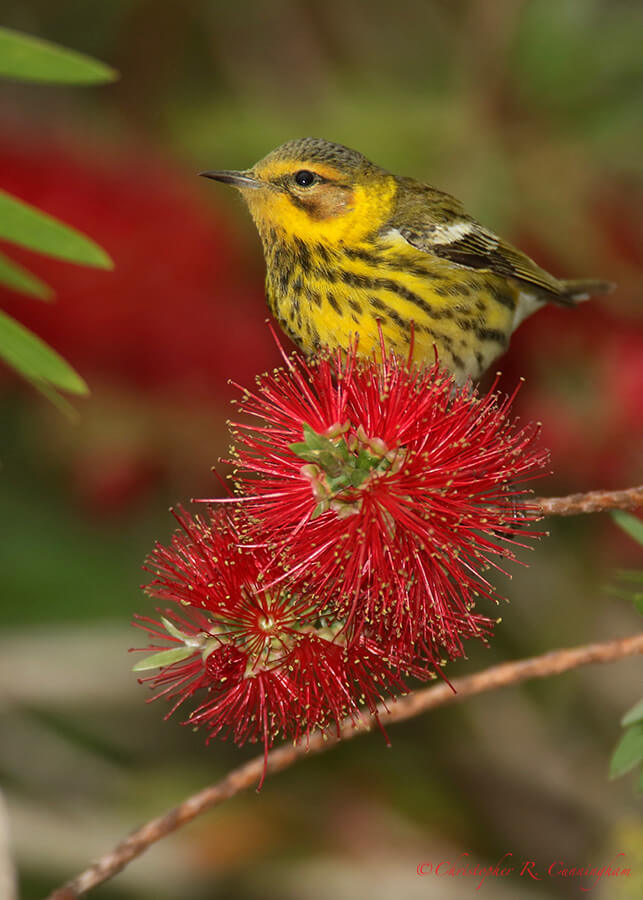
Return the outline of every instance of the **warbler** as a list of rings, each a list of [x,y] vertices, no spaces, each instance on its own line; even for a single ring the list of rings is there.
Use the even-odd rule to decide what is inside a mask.
[[[381,331],[388,348],[398,356],[407,357],[412,344],[414,361],[434,362],[436,349],[441,364],[453,373],[458,383],[477,377],[507,348],[512,333],[525,318],[549,301],[566,307],[612,288],[610,283],[595,279],[559,280],[532,261],[529,257],[470,217],[456,198],[411,178],[393,175],[353,149],[321,139],[303,138],[284,143],[248,170],[202,171],[203,176],[232,185],[242,193],[261,237],[267,267],[266,288],[268,306],[283,329],[307,356],[324,347],[346,349],[358,334],[358,353],[366,356],[378,351]]]

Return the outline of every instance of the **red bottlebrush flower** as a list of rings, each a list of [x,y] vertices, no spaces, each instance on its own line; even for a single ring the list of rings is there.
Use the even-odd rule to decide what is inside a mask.
[[[536,516],[517,483],[540,474],[548,455],[536,446],[537,426],[519,427],[510,417],[511,398],[502,399],[493,392],[480,396],[468,386],[457,390],[452,379],[436,366],[423,368],[408,367],[382,349],[382,362],[358,360],[353,350],[344,356],[328,356],[310,365],[297,355],[288,360],[287,368],[262,377],[255,392],[244,392],[239,412],[262,420],[262,425],[232,424],[236,487],[248,518],[247,531],[289,569],[283,576],[269,575],[269,583],[304,581],[316,597],[331,596],[351,635],[364,635],[401,654],[436,661],[444,650],[451,659],[462,654],[462,640],[488,635],[493,622],[472,612],[478,595],[498,599],[484,571],[514,558],[514,548],[525,545],[526,524]]]
[[[139,616],[136,624],[153,636],[152,655],[135,666],[136,671],[159,669],[158,673],[141,679],[159,690],[153,699],[163,697],[173,703],[168,716],[185,702],[196,702],[185,724],[205,727],[209,737],[230,735],[237,744],[262,740],[266,752],[279,734],[296,738],[308,735],[312,728],[337,727],[345,717],[356,717],[363,704],[375,715],[377,702],[407,689],[402,676],[431,677],[432,671],[360,634],[351,637],[332,606],[325,607],[281,584],[269,586],[263,574],[271,558],[265,549],[243,546],[240,515],[229,516],[220,509],[201,519],[181,511],[175,516],[181,527],[167,548],[158,544],[147,563],[157,576],[147,588],[149,594],[173,604],[159,620]]]

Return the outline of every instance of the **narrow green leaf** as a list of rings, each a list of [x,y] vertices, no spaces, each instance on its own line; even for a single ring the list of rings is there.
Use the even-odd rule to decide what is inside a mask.
[[[4,313],[0,311],[0,356],[10,366],[31,381],[40,382],[69,393],[81,395],[88,395],[89,391],[87,384],[60,355],[29,330]]]
[[[186,659],[195,653],[195,649],[184,646],[156,653],[139,661],[133,666],[132,671],[137,672],[145,671],[151,669],[168,666]]]
[[[52,300],[54,294],[53,290],[45,283],[21,266],[0,254],[0,281],[11,289],[24,294],[46,301]]]
[[[636,541],[643,546],[643,522],[632,514],[622,510],[613,510],[611,514],[616,523],[631,537]]]
[[[643,593],[639,593],[634,595],[633,600],[634,605],[638,612],[643,616]]]
[[[93,241],[75,229],[0,189],[0,238],[50,256],[90,266],[111,269],[114,265],[107,253]]]
[[[622,717],[621,722],[621,726],[628,726],[640,721],[643,721],[643,698],[637,703]]]
[[[119,74],[111,67],[76,51],[70,50],[45,40],[8,29],[0,26],[0,76],[20,80],[53,83],[94,84],[114,81]]]
[[[617,778],[633,769],[639,763],[643,762],[643,721],[627,729],[622,736],[611,758],[609,775],[610,779]]]
[[[190,636],[182,632],[168,619],[164,617],[161,617],[161,621],[164,627],[169,634],[173,637],[184,642],[190,637]]]

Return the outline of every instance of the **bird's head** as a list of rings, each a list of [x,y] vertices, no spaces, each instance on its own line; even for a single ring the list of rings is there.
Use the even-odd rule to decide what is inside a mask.
[[[357,240],[379,229],[389,217],[396,190],[395,178],[369,161],[360,153],[338,144],[315,138],[306,138],[286,142],[246,171],[211,171],[200,173],[205,176],[232,185],[241,191],[262,237],[266,240],[271,231],[307,241],[316,240],[335,242],[341,240]]]

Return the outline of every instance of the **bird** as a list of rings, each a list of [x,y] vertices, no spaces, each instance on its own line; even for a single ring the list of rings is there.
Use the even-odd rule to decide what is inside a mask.
[[[436,357],[458,384],[478,379],[507,348],[512,334],[524,319],[547,303],[570,307],[592,296],[611,291],[613,284],[594,278],[566,280],[556,278],[515,247],[469,216],[460,202],[447,193],[409,177],[397,176],[369,161],[361,152],[323,139],[309,137],[287,141],[247,170],[209,170],[199,174],[239,189],[261,237],[266,265],[266,296],[269,308],[281,327],[307,357],[326,349],[345,351],[356,344],[358,356],[379,355],[383,341],[389,353],[418,364],[433,364]]]

